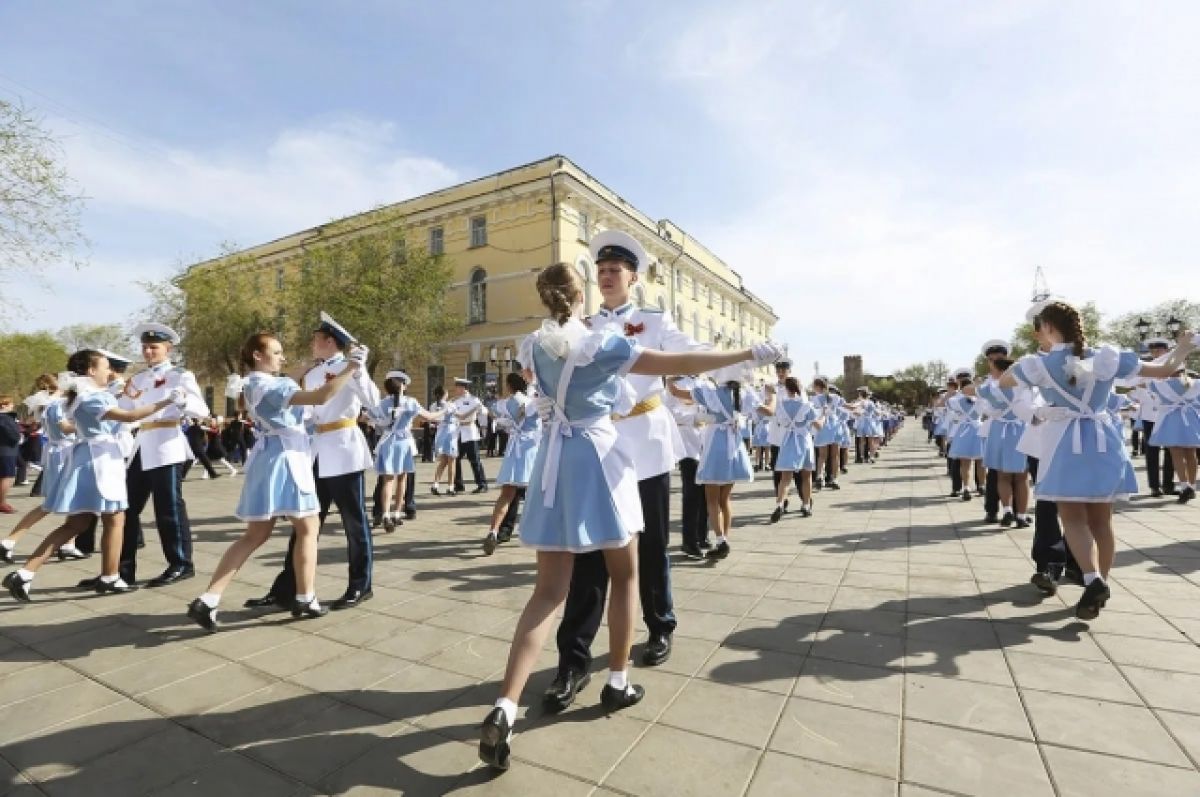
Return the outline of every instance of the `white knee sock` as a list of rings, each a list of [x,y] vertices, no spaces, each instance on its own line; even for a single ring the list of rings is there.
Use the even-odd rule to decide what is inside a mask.
[[[610,670],[608,678],[608,685],[617,690],[623,692],[628,688],[628,669],[623,669],[619,671]]]
[[[215,609],[219,605],[220,595],[215,593],[207,592],[199,596],[199,600],[206,606],[211,609]]]

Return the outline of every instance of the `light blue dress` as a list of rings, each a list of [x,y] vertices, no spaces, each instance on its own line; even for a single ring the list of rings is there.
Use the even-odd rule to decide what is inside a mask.
[[[1085,358],[1092,360],[1092,379],[1080,379],[1072,386],[1066,367],[1071,347],[1061,344],[1048,353],[1023,356],[1009,371],[1024,385],[1040,388],[1041,397],[1050,405],[1037,411],[1042,420],[1036,444],[1039,456],[1037,495],[1040,500],[1094,503],[1105,503],[1137,493],[1137,483],[1132,463],[1124,443],[1122,425],[1114,422],[1106,407],[1116,379],[1130,379],[1140,371],[1141,364],[1135,352],[1118,350],[1109,346],[1085,350]]]
[[[879,409],[875,402],[868,399],[861,404],[862,413],[857,417],[855,428],[856,437],[883,437],[883,430],[879,418]]]
[[[451,408],[443,417],[439,424],[434,442],[434,455],[440,457],[445,456],[454,457],[458,456],[459,423]],[[447,402],[447,408],[452,406]]]
[[[234,514],[243,521],[262,521],[280,517],[304,517],[318,514],[319,507],[308,437],[304,423],[304,406],[289,406],[290,399],[301,387],[289,377],[253,372],[248,376],[244,389],[245,402],[255,429],[256,440],[247,457],[241,495]]]
[[[510,430],[506,448],[496,483],[503,486],[527,487],[533,473],[541,436],[541,420],[531,404],[524,403],[516,397],[510,397],[504,401],[497,404],[498,409],[513,421],[514,427]]]
[[[627,395],[622,379],[643,352],[635,341],[608,330],[587,334],[564,359],[555,357],[541,345],[538,331],[527,337],[521,362],[531,365],[540,394],[551,403],[551,421],[544,426],[529,485],[526,505],[519,532],[522,543],[538,550],[580,552],[623,547],[644,528],[634,462],[617,444],[617,432],[611,418],[617,403]],[[573,364],[570,375],[563,379],[569,363]]]
[[[373,420],[387,425],[387,432],[377,445],[375,456],[375,470],[382,475],[397,475],[415,472],[415,446],[411,430],[412,424],[417,415],[422,409],[416,399],[406,396],[395,397],[387,396],[371,413]]]
[[[813,443],[818,448],[838,443],[839,424],[837,420],[839,407],[844,403],[841,398],[825,393],[819,393],[812,397],[811,402],[819,417],[825,417],[826,423],[814,434]]]
[[[953,412],[958,413],[959,421],[954,430],[949,449],[950,459],[982,460],[984,447],[983,439],[980,435],[981,413],[980,401],[960,393],[947,402]]]
[[[989,431],[984,443],[983,462],[988,469],[1006,473],[1024,473],[1027,468],[1027,456],[1016,448],[1025,428],[1023,423],[1010,408],[1015,395],[1015,389],[1003,388],[990,381],[978,387],[978,396],[985,405],[990,418]]]
[[[775,469],[778,472],[814,471],[815,467],[814,437],[811,431],[811,424],[821,417],[814,403],[798,398],[787,397],[778,402],[776,414],[776,422],[787,430],[779,448]]]
[[[127,495],[125,483],[125,463],[117,438],[122,423],[104,419],[103,415],[118,407],[116,398],[105,390],[95,390],[79,396],[64,412],[76,426],[76,441],[68,451],[61,473],[46,496],[42,509],[57,514],[109,514],[127,509]]]
[[[1149,389],[1158,398],[1160,410],[1159,420],[1155,424],[1149,441],[1151,445],[1162,447],[1200,448],[1200,380],[1185,384],[1178,376],[1163,380],[1155,380],[1149,383]]]
[[[43,416],[43,428],[46,438],[41,461],[43,477],[41,495],[48,497],[53,495],[55,486],[61,475],[67,460],[68,454],[76,439],[76,435],[64,433],[60,425],[65,418],[66,403],[64,398],[56,398],[46,405]]]
[[[715,387],[703,386],[691,389],[692,400],[707,411],[712,419],[704,428],[701,457],[695,480],[696,484],[728,484],[753,481],[752,465],[748,454],[741,442],[738,430],[738,414],[735,409],[732,389],[724,385]]]

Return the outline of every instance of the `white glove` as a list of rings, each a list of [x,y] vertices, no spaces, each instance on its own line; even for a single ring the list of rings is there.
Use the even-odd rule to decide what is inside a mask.
[[[365,368],[368,359],[369,353],[368,347],[360,345],[356,345],[350,349],[348,360],[356,363]]]
[[[530,401],[532,404],[540,419],[544,423],[550,423],[553,418],[553,410],[554,402],[549,398],[544,396],[540,396]]]
[[[169,393],[167,397],[171,402],[181,409],[185,407],[187,403],[187,392],[181,387],[174,387]]]
[[[781,345],[771,341],[765,341],[755,344],[751,347],[752,359],[756,365],[763,365],[775,362],[784,356],[785,352]]]

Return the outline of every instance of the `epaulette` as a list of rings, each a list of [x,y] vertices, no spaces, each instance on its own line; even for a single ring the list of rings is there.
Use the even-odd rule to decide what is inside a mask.
[[[660,315],[666,312],[662,309],[657,307],[646,307],[644,308],[638,308],[639,311],[643,313],[658,314]]]

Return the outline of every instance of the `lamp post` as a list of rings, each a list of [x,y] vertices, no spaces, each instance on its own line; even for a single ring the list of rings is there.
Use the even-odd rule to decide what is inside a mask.
[[[1182,327],[1183,322],[1173,315],[1166,321],[1166,329],[1171,338],[1175,338],[1178,334]]]
[[[503,356],[501,360],[501,353],[497,346],[493,344],[489,349],[489,361],[498,368],[498,383],[497,388],[498,396],[503,390],[504,373],[506,366],[511,369],[512,355],[512,346],[505,346],[503,349]]]
[[[1138,321],[1134,325],[1135,328],[1139,336],[1140,340],[1144,342],[1148,336],[1151,324],[1143,318],[1139,317]]]

